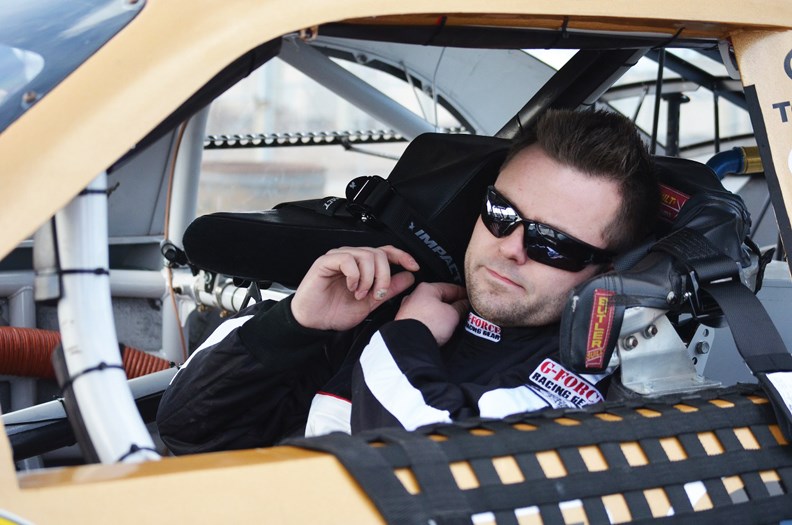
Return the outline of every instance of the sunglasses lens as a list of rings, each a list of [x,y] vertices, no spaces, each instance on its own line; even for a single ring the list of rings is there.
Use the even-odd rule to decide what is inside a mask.
[[[588,257],[583,258],[574,254],[576,245],[571,245],[567,238],[562,238],[563,234],[545,225],[534,223],[525,225],[524,243],[527,254],[533,259],[544,264],[568,271],[579,271],[588,265]]]
[[[510,234],[518,224],[523,224],[524,230],[524,247],[528,256],[532,259],[543,264],[563,270],[576,272],[582,270],[596,259],[595,254],[586,245],[575,239],[546,225],[523,219],[509,202],[496,191],[493,186],[487,191],[481,215],[483,223],[495,237],[500,238]]]
[[[497,194],[492,191],[488,191],[483,207],[481,215],[484,224],[495,237],[500,238],[510,234],[514,226],[519,223],[521,219],[511,205]]]

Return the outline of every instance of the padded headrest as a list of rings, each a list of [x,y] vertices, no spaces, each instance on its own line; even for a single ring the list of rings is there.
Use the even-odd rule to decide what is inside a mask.
[[[563,365],[581,373],[599,373],[606,369],[617,344],[626,310],[632,306],[691,313],[713,325],[720,321],[721,313],[697,293],[697,286],[690,280],[690,268],[665,251],[657,248],[664,243],[675,243],[675,233],[687,231],[694,232],[723,255],[744,268],[752,263],[744,244],[750,230],[750,216],[741,198],[725,190],[711,169],[703,164],[683,159],[658,158],[656,164],[659,180],[662,185],[662,217],[657,226],[657,237],[662,239],[655,244],[650,243],[634,251],[642,250],[629,267],[619,268],[614,271],[598,275],[579,285],[571,293],[561,318],[560,355]],[[678,248],[692,257],[702,250],[693,243]]]
[[[197,218],[185,232],[183,244],[188,260],[199,268],[252,281],[273,281],[289,286],[297,285],[315,259],[333,248],[344,246],[377,246],[389,244],[408,250],[418,261],[423,270],[416,275],[418,280],[452,281],[447,272],[443,272],[450,257],[461,270],[467,244],[478,214],[486,186],[494,182],[509,146],[508,140],[480,136],[437,134],[422,134],[411,142],[386,180],[401,202],[406,202],[425,229],[437,233],[419,238],[420,245],[408,245],[392,228],[407,228],[410,224],[390,226],[370,221],[365,222],[347,210],[345,199],[336,197],[280,204],[273,210],[251,213],[220,212]],[[400,212],[392,204],[393,214]]]
[[[672,224],[676,219],[685,203],[693,196],[702,192],[713,193],[727,192],[713,170],[704,164],[684,158],[656,156],[654,160],[654,167],[657,178],[660,185],[661,195],[660,220],[656,228],[656,233],[661,236],[669,232]]]

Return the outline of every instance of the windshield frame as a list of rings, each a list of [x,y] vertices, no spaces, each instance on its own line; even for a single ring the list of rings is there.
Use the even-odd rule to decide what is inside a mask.
[[[136,17],[145,5],[145,0],[95,0],[63,3],[57,0],[28,0],[21,2],[14,0],[0,0],[0,98],[0,133],[40,100]]]

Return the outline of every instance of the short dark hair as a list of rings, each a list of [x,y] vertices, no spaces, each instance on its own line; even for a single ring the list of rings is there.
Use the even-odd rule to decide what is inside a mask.
[[[504,165],[525,148],[536,144],[553,160],[576,169],[593,177],[603,177],[618,184],[623,202],[620,211],[604,233],[608,249],[619,252],[628,249],[642,240],[654,225],[659,210],[660,198],[659,186],[652,166],[651,158],[634,124],[627,118],[616,112],[601,110],[588,110],[578,111],[549,109],[516,139],[507,155]]]

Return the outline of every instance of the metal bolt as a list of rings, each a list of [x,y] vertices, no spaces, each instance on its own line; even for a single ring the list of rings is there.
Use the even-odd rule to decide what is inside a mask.
[[[30,90],[32,91],[28,91],[23,94],[23,102],[27,104],[30,104],[34,102],[38,97],[38,95],[36,91]]]
[[[708,342],[703,341],[698,343],[697,343],[695,347],[695,352],[698,354],[707,354],[710,350],[710,346]]]
[[[629,335],[631,336],[626,337],[623,342],[623,345],[626,350],[631,350],[637,347],[638,345],[638,339],[633,335]]]
[[[673,304],[676,299],[676,296],[674,292],[672,291],[670,291],[667,296],[666,299],[667,303],[669,304]]]
[[[658,332],[656,325],[652,324],[647,327],[644,331],[644,337],[648,339],[654,337]]]

